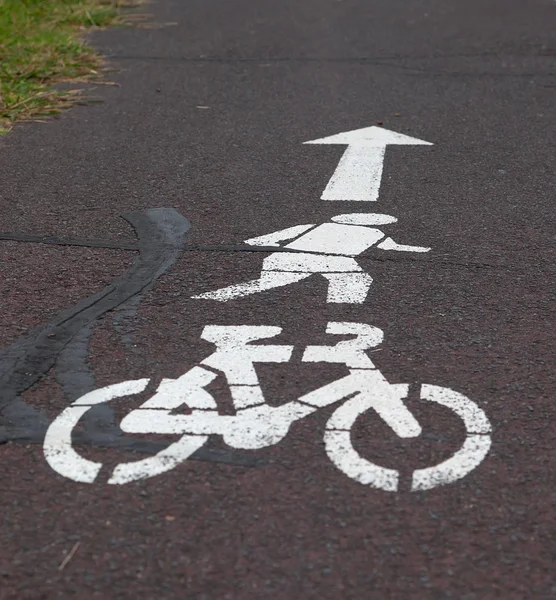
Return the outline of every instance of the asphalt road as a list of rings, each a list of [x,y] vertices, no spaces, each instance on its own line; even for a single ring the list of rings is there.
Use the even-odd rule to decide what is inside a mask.
[[[21,125],[0,142],[0,315],[1,599],[101,598],[226,599],[555,599],[556,591],[555,335],[556,9],[553,0],[304,0],[161,0],[148,6],[158,27],[101,31],[92,40],[110,59],[117,85],[93,90],[103,103],[77,108],[48,124]],[[288,361],[254,362],[264,398],[275,410],[350,374],[347,362],[304,361],[306,346],[331,346],[354,337],[326,332],[331,323],[351,323],[385,335],[366,350],[376,370],[406,399],[388,425],[375,406],[361,412],[347,436],[365,468],[337,464],[346,453],[329,441],[348,427],[330,430],[332,415],[351,402],[327,386],[320,409],[301,403],[310,414],[296,419],[282,438],[258,437],[241,423],[235,435],[155,432],[154,412],[142,420],[149,432],[124,434],[120,423],[155,393],[162,379],[176,379],[195,368],[213,380],[203,388],[171,388],[172,407],[157,407],[169,420],[239,414],[231,396],[259,390],[244,372],[250,364],[240,344],[223,351],[222,368],[198,365],[215,351],[205,327],[217,324],[230,337],[234,326],[267,327],[259,345],[294,346]],[[225,302],[191,297],[260,278],[263,265],[299,260],[306,266],[270,273],[284,278],[327,256],[245,245],[246,240],[301,225],[321,225],[347,213],[393,215],[399,221],[375,227],[400,244],[432,248],[429,252],[398,252],[373,246],[348,260],[374,279],[363,302],[330,302],[323,269],[295,283]],[[346,147],[303,143],[372,125],[434,144],[387,146],[378,202],[320,199]],[[70,434],[75,457],[59,459],[64,428],[51,425],[64,409],[88,392],[113,384],[146,379],[143,390],[87,410]],[[134,481],[108,484],[116,466],[149,459],[182,439],[199,444],[188,460],[145,462]],[[474,465],[471,454],[445,477],[430,476],[430,489],[417,489],[415,472],[441,465],[477,439],[493,441]],[[488,419],[488,430],[475,431],[452,406],[427,401],[423,383],[460,393],[466,406]],[[409,411],[423,430],[406,439],[394,431]],[[397,474],[397,489],[386,490],[379,476],[360,474],[366,468]],[[50,465],[42,449],[47,430],[54,441]],[[93,461],[99,467],[89,483],[78,480]],[[340,276],[337,293],[348,293],[354,280]],[[363,232],[352,225],[337,226],[350,229],[348,245]]]

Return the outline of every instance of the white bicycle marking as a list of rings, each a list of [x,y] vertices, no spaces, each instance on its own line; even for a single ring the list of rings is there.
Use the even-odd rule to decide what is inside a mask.
[[[394,434],[401,438],[413,438],[421,435],[421,427],[404,403],[408,390],[408,384],[389,384],[365,352],[381,343],[384,333],[378,328],[362,323],[329,322],[325,331],[331,335],[355,335],[353,339],[340,341],[333,345],[306,346],[302,356],[302,362],[323,362],[345,364],[350,374],[275,408],[267,404],[259,383],[254,363],[284,363],[290,360],[293,350],[292,345],[257,345],[252,342],[274,337],[282,332],[280,327],[254,326],[206,326],[201,338],[214,342],[216,349],[211,355],[177,379],[163,379],[152,397],[121,420],[121,428],[125,433],[179,435],[180,439],[150,458],[118,465],[108,480],[108,484],[123,484],[167,472],[186,460],[207,442],[210,435],[220,435],[231,448],[255,450],[274,445],[284,439],[293,423],[319,410],[343,401],[328,420],[324,434],[325,450],[332,462],[349,477],[363,484],[386,491],[398,491],[399,472],[375,464],[359,455],[353,447],[350,432],[358,417],[371,410],[388,425]],[[484,412],[468,398],[449,389],[424,384],[421,388],[421,399],[446,406],[463,421],[467,434],[464,444],[452,457],[436,466],[414,471],[411,490],[426,490],[458,480],[480,464],[490,447],[490,425]],[[86,411],[100,403],[142,392],[150,380],[142,379],[108,386],[84,396],[64,411],[51,425],[45,439],[45,455],[51,467],[64,476],[83,483],[94,483],[103,464],[87,460],[75,452],[72,445],[72,431]],[[217,403],[206,388],[218,375],[203,366],[221,371],[228,382],[236,411],[236,415],[219,415]],[[187,414],[172,414],[185,404],[191,411]]]
[[[481,463],[490,449],[491,441],[490,436],[491,426],[484,412],[473,402],[461,394],[449,389],[423,384],[421,388],[421,399],[442,405],[450,409],[463,420],[467,433],[463,446],[450,458],[435,466],[417,470],[413,473],[411,491],[426,490],[461,479]],[[346,474],[361,483],[388,491],[398,491],[398,476],[397,471],[381,467],[361,457],[354,449],[351,441],[350,430],[358,417],[369,409],[369,402],[358,396],[347,402],[336,410],[326,425],[325,442],[327,454],[335,465]],[[400,396],[404,398],[407,394],[407,387],[404,383],[391,386],[399,389]],[[400,437],[410,437],[401,435],[395,430]]]
[[[467,432],[467,436],[463,446],[453,457],[434,467],[417,470],[413,473],[412,484],[412,490],[428,490],[440,485],[444,485],[460,479],[480,464],[487,454],[491,445],[490,435],[492,428],[485,414],[477,405],[461,394],[457,392],[436,386],[424,384],[421,389],[421,399],[437,403],[450,409],[463,420]]]
[[[44,438],[44,452],[47,462],[55,471],[75,481],[86,483],[92,483],[96,478],[103,464],[84,459],[74,451],[72,443],[72,432],[83,415],[93,406],[118,398],[142,392],[150,382],[148,378],[111,385],[94,391],[84,395],[63,411],[50,425]]]

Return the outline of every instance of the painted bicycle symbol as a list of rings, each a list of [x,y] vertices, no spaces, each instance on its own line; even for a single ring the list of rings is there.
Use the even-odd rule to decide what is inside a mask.
[[[177,379],[163,379],[152,397],[121,420],[122,431],[131,434],[180,434],[180,439],[148,459],[117,464],[108,480],[108,484],[123,484],[167,472],[186,460],[206,443],[211,435],[219,435],[231,448],[256,450],[277,444],[286,437],[292,424],[325,407],[343,401],[334,411],[325,426],[324,439],[325,450],[332,463],[347,476],[363,484],[386,491],[398,491],[399,471],[380,466],[361,456],[353,446],[350,433],[358,417],[371,410],[400,438],[411,438],[421,435],[421,426],[403,402],[408,394],[409,384],[390,384],[372,362],[366,351],[379,345],[383,339],[383,332],[376,327],[363,323],[328,322],[326,334],[355,337],[329,345],[305,346],[301,362],[312,363],[338,363],[347,366],[349,374],[280,406],[271,406],[265,400],[255,368],[255,363],[288,363],[295,346],[253,343],[276,337],[283,329],[275,326],[205,326],[201,338],[215,344],[216,349],[211,355]],[[466,437],[462,447],[449,458],[434,466],[416,470],[412,474],[411,491],[426,490],[458,480],[479,465],[489,451],[491,426],[484,412],[470,399],[450,389],[422,383],[420,387],[420,400],[439,404],[449,409],[464,422]],[[84,415],[94,406],[145,391],[150,379],[140,379],[111,385],[84,395],[63,411],[50,425],[44,441],[45,457],[52,468],[60,474],[79,482],[94,483],[103,464],[83,458],[72,446],[72,432]],[[237,414],[220,415],[216,401],[206,388],[221,373],[225,375]],[[187,414],[175,414],[184,405],[188,410]]]

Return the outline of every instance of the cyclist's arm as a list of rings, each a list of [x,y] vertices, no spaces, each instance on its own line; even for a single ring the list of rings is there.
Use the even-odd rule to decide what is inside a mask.
[[[398,244],[392,240],[393,239],[389,237],[376,246],[384,250],[391,250],[409,252],[428,252],[432,248],[407,245]]]
[[[316,225],[312,224],[308,224],[306,225],[301,225],[292,227],[265,235],[245,240],[245,243],[250,245],[265,246],[279,246],[279,242],[294,239]]]

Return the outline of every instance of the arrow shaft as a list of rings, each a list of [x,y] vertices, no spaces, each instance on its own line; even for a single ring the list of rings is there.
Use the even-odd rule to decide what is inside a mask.
[[[345,151],[321,198],[325,200],[338,201],[378,201],[385,154],[385,146],[366,146],[350,145]]]

